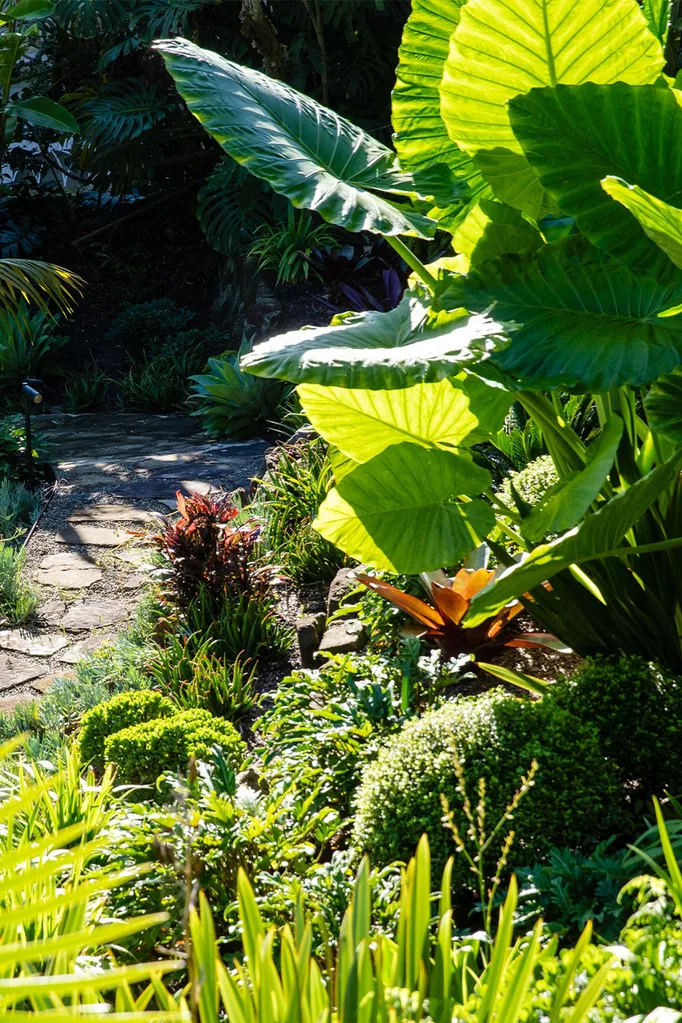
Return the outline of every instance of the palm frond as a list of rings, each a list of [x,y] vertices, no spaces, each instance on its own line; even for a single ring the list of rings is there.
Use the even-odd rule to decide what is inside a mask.
[[[62,314],[69,315],[73,310],[77,299],[82,293],[85,282],[77,275],[57,265],[28,259],[0,259],[0,308],[16,311],[22,299],[37,306],[45,312],[49,311],[49,301],[53,302]]]

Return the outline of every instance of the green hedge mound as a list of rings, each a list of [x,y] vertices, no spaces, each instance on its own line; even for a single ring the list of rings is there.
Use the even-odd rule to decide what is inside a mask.
[[[451,833],[443,827],[441,793],[447,798],[461,834],[466,834],[467,824],[454,766],[453,747],[464,770],[468,793],[475,811],[479,779],[486,779],[486,825],[489,832],[505,812],[534,758],[539,766],[534,787],[524,796],[510,824],[516,834],[508,865],[538,859],[553,846],[592,847],[603,837],[617,831],[621,813],[621,797],[617,767],[602,754],[597,730],[547,698],[534,702],[517,699],[498,689],[479,697],[458,698],[408,724],[383,747],[364,772],[356,798],[355,848],[369,851],[375,866],[411,857],[423,832],[428,834],[436,870],[456,851]],[[456,856],[453,876],[458,884],[471,885],[474,879],[463,857]],[[492,876],[504,832],[488,853],[487,866]]]
[[[105,767],[105,742],[109,736],[127,727],[160,718],[167,718],[177,714],[177,708],[171,700],[154,691],[143,690],[122,693],[105,702],[94,707],[83,716],[79,738],[80,753],[84,763],[91,762],[100,773]]]
[[[133,725],[111,735],[105,741],[104,758],[117,766],[117,781],[125,783],[153,784],[161,773],[167,770],[186,770],[190,757],[205,759],[215,745],[221,747],[224,757],[235,769],[239,767],[246,752],[246,745],[233,725],[224,719],[214,717],[208,710],[190,710],[177,713],[173,716]]]

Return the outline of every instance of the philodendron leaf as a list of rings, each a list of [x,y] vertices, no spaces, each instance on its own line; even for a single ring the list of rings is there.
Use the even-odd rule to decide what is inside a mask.
[[[677,267],[682,268],[682,210],[664,202],[635,185],[631,185],[616,177],[610,176],[603,179],[601,183],[605,192],[625,207],[638,221],[646,234],[668,257]]]
[[[478,158],[479,165],[498,197],[538,218],[544,205],[542,185],[537,181],[512,130],[506,104],[516,96],[541,85],[624,82],[639,85],[655,82],[665,65],[660,41],[650,32],[636,0],[517,0],[511,5],[505,0],[470,0],[461,10],[459,23],[453,35],[441,87],[441,112],[450,136],[466,152]],[[573,180],[572,162],[564,160],[560,170],[572,169],[566,180]],[[582,121],[575,122],[577,136],[582,132]]]
[[[672,373],[663,375],[653,383],[644,401],[648,424],[655,433],[660,434],[678,445],[682,445],[682,367],[677,367]]]
[[[421,445],[402,443],[390,447],[343,478],[326,498],[313,525],[325,537],[351,556],[374,568],[410,574],[432,570],[455,563],[480,543],[494,526],[494,513],[485,500],[460,501],[459,496],[479,494],[490,486],[491,475],[467,457],[439,450],[425,450]]]
[[[400,170],[395,154],[361,129],[287,85],[255,70],[240,66],[186,40],[174,39],[155,43],[190,110],[230,156],[256,176],[267,181],[276,192],[286,195],[295,207],[315,210],[326,220],[354,232],[367,230],[386,235],[432,236],[437,224],[404,205],[396,205],[374,191],[411,195],[418,191],[412,178]]]
[[[612,498],[598,512],[588,515],[581,524],[552,542],[538,547],[521,563],[507,569],[473,599],[466,623],[472,627],[484,621],[511,600],[533,589],[568,567],[610,556],[640,517],[675,479],[682,464],[682,454],[679,453]]]
[[[456,179],[464,179],[469,187],[471,198],[491,193],[472,160],[450,138],[440,112],[440,85],[451,36],[459,21],[460,12],[465,0],[413,0],[411,13],[404,28],[396,73],[396,83],[392,96],[392,118],[395,145],[402,167],[416,173],[431,172],[435,167],[448,171]]]
[[[467,316],[459,309],[450,319],[443,317],[435,329],[428,326],[428,308],[414,297],[405,296],[399,306],[387,313],[371,312],[336,316],[329,327],[307,327],[275,337],[257,346],[242,361],[242,368],[258,376],[277,377],[296,383],[313,383],[340,387],[382,389],[405,387],[422,382],[434,382],[457,374],[467,362],[475,362],[492,352],[503,337],[503,328],[485,315]]]
[[[682,315],[659,316],[682,301],[682,282],[674,286],[658,283],[650,277],[636,277],[614,260],[571,239],[542,249],[534,260],[520,266],[506,262],[481,274],[454,280],[447,298],[454,305],[464,305],[472,311],[493,308],[495,317],[508,324],[512,344],[494,355],[494,364],[532,388],[562,386],[586,392],[603,392],[622,385],[641,386],[672,370],[682,359]]]
[[[565,213],[574,216],[579,230],[595,245],[606,250],[629,268],[660,280],[678,276],[661,251],[626,208],[613,201],[600,184],[605,177],[615,177],[637,184],[641,189],[674,206],[682,205],[682,147],[663,145],[660,140],[679,137],[682,132],[682,92],[661,85],[641,87],[620,83],[600,86],[591,84],[535,89],[510,101],[509,110],[512,128],[541,183]]]
[[[58,103],[46,97],[33,97],[20,100],[16,100],[8,104],[5,109],[9,115],[19,117],[38,127],[48,128],[59,132],[74,133],[80,132],[78,123],[68,110]]]
[[[623,421],[615,414],[607,422],[601,434],[588,448],[586,467],[566,481],[562,481],[545,494],[522,523],[522,533],[533,542],[537,542],[549,534],[561,533],[573,527],[583,517],[599,494],[612,467],[623,431]]]

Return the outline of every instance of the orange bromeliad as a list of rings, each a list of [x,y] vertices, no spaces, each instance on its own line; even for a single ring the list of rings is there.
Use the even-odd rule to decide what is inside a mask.
[[[495,646],[520,647],[549,647],[556,650],[565,650],[564,646],[552,633],[528,632],[506,639],[502,635],[504,628],[525,608],[520,601],[512,601],[489,619],[475,627],[467,627],[465,619],[472,600],[495,576],[495,572],[484,568],[474,570],[462,568],[452,579],[442,573],[434,573],[432,577],[426,577],[433,601],[432,605],[370,575],[358,574],[358,580],[407,613],[422,627],[417,634],[435,642],[448,659],[464,653],[472,653]]]

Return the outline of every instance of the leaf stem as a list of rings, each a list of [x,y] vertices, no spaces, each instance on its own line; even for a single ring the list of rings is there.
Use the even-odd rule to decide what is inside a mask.
[[[432,293],[434,294],[439,284],[434,276],[429,272],[425,266],[412,252],[405,243],[400,240],[397,236],[384,236],[386,241],[388,242],[407,264],[421,279],[425,283]]]

